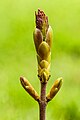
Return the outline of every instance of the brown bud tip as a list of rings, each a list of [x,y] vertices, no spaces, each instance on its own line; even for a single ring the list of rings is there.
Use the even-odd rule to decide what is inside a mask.
[[[49,25],[48,22],[48,18],[44,13],[44,12],[39,9],[38,8],[38,13],[35,12],[36,20],[36,28],[40,29],[41,30],[44,37],[45,37],[48,30]]]

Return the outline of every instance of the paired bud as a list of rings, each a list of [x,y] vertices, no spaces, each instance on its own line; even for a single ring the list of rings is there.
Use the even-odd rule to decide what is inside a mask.
[[[39,99],[39,95],[38,94],[33,87],[25,77],[20,77],[20,80],[23,87],[37,102]]]
[[[51,89],[46,98],[47,99],[47,103],[48,102],[53,99],[53,98],[57,93],[61,87],[62,85],[62,81],[63,83],[62,77],[60,78],[58,78],[54,83]]]
[[[48,22],[48,18],[44,13],[44,12],[38,9],[38,13],[35,13],[36,17],[36,28],[35,28],[33,36],[34,36],[34,41],[37,54],[38,68],[38,76],[42,83],[46,83],[49,79],[50,75],[50,65],[51,53],[52,37],[52,30],[51,26],[49,26]]]

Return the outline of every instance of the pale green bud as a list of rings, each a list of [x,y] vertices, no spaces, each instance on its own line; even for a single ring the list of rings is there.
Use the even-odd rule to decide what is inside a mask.
[[[62,81],[63,83],[62,77],[60,78],[58,78],[54,83],[51,89],[46,98],[47,98],[47,101],[50,101],[57,93],[61,87],[62,85]]]
[[[52,38],[53,32],[51,26],[49,26],[46,37],[46,41],[50,47],[51,49],[52,42]]]
[[[46,60],[42,60],[40,63],[40,66],[42,69],[45,68],[47,69],[49,65],[49,64]]]
[[[39,70],[38,68],[39,72],[38,70],[38,76],[41,82],[44,83],[48,81],[50,76],[50,74],[49,70],[45,69],[46,68],[41,69],[39,65]]]
[[[37,53],[38,52],[38,48],[41,43],[43,40],[43,36],[41,32],[38,28],[35,28],[34,32],[33,33],[34,41],[36,49]]]
[[[58,78],[54,83],[54,88],[58,88],[58,90],[59,90],[61,86],[63,81],[62,77]]]
[[[47,82],[50,76],[50,63],[51,57],[51,53],[50,49],[51,51],[52,39],[52,29],[50,25],[49,27],[48,18],[44,13],[44,12],[39,9],[38,8],[38,12],[35,12],[36,20],[36,28],[33,35],[34,35],[34,41],[37,53],[38,69],[38,76],[41,82],[45,83],[46,82]]]
[[[44,41],[40,44],[38,51],[39,56],[43,59],[46,59],[50,53],[50,48],[48,44]]]

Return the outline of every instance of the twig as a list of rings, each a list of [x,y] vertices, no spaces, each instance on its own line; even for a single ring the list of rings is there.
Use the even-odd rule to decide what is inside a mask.
[[[41,120],[46,120],[46,107],[49,101],[51,101],[57,93],[61,87],[62,83],[62,78],[58,78],[54,83],[50,91],[46,97],[46,87],[49,79],[51,75],[50,74],[50,67],[51,53],[52,37],[52,29],[48,22],[48,18],[44,13],[44,12],[39,9],[38,8],[38,13],[35,12],[36,20],[36,27],[33,34],[35,47],[36,49],[37,56],[38,66],[38,77],[40,81],[41,87],[41,91],[40,98],[37,92],[36,91],[25,77],[20,77],[21,84],[26,91],[39,103],[40,119]]]

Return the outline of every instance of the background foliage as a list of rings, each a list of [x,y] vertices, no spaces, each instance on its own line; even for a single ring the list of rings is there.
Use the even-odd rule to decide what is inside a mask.
[[[49,22],[53,29],[53,43],[52,47],[51,74],[52,75],[48,84],[47,89],[47,93],[55,79],[62,76],[64,80],[63,86],[62,87],[60,91],[54,99],[54,100],[49,103],[47,107],[47,120],[80,120],[80,0],[72,0],[74,1],[68,0],[42,0],[38,1],[34,0],[1,0],[0,3],[0,119],[3,120],[38,120],[39,118],[38,104],[24,91],[20,84],[19,79],[21,75],[25,76],[39,93],[40,86],[39,81],[37,77],[37,66],[36,53],[33,41],[33,32],[35,25],[35,18],[34,11],[37,11],[38,8],[42,9],[49,17]]]

